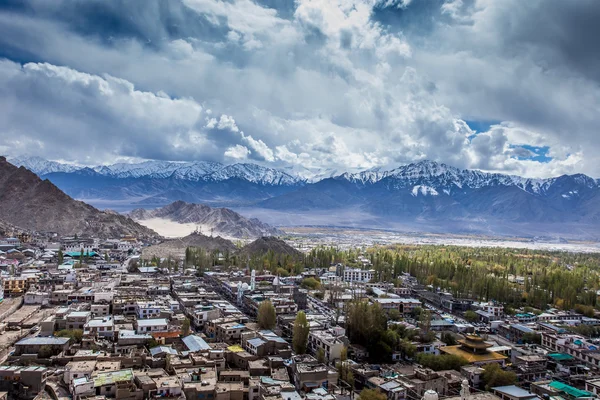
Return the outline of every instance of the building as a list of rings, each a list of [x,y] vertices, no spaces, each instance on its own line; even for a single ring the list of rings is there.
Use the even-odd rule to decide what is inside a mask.
[[[344,335],[343,328],[342,331],[337,333],[342,333],[339,335],[333,330],[318,330],[309,332],[308,344],[308,348],[312,353],[316,354],[319,349],[323,350],[325,356],[328,361],[332,362],[341,358],[341,354],[344,344],[340,337]]]
[[[346,282],[358,282],[365,283],[370,282],[373,278],[375,270],[354,269],[352,268],[345,268],[343,272],[343,280]]]
[[[26,337],[15,344],[15,350],[14,355],[18,356],[25,354],[39,354],[42,347],[50,349],[53,354],[58,354],[68,349],[70,338],[54,337]]]
[[[83,330],[85,326],[91,317],[91,312],[85,311],[74,311],[67,314],[66,319],[66,327],[70,330],[75,329],[79,329]]]
[[[136,325],[137,323],[137,333],[140,334],[154,332],[168,331],[168,321],[162,317],[157,319],[145,319],[137,320]]]
[[[493,345],[485,342],[481,337],[473,335],[468,335],[463,339],[458,341],[459,345],[441,347],[440,350],[443,353],[456,355],[465,358],[470,363],[476,365],[481,365],[489,363],[498,363],[503,365],[507,357],[501,354],[487,350]]]
[[[398,310],[402,315],[407,315],[412,313],[414,309],[423,306],[419,300],[412,298],[377,298],[373,300],[380,305],[386,311],[394,309]]]

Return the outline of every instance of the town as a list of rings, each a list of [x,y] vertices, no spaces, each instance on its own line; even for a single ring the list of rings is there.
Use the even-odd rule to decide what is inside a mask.
[[[244,262],[231,262],[228,254],[213,250],[210,263],[197,258],[198,249],[186,248],[184,258],[158,258],[150,245],[130,236],[107,239],[88,237],[60,237],[55,234],[22,234],[0,238],[0,262],[3,296],[0,305],[0,391],[0,398],[37,399],[137,399],[170,398],[216,400],[339,400],[359,398],[366,400],[502,399],[508,400],[596,398],[600,387],[600,340],[593,339],[600,324],[593,307],[579,305],[571,310],[549,307],[543,310],[526,306],[516,310],[494,299],[456,297],[451,292],[403,271],[384,280],[381,269],[373,264],[374,255],[360,249],[353,253],[351,262],[338,262],[325,251],[304,255],[304,261],[318,253],[320,261],[305,262],[305,269],[283,268],[271,248],[267,254],[254,254]],[[272,268],[254,267],[262,255],[276,264]],[[527,277],[512,276],[513,285],[524,285]]]

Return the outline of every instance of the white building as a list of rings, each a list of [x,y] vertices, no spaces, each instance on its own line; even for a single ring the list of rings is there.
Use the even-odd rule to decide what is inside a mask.
[[[154,318],[159,317],[161,313],[162,307],[157,304],[153,302],[136,302],[136,312],[138,319]]]
[[[102,337],[113,338],[114,334],[114,322],[112,316],[108,317],[96,318],[89,321],[85,324],[84,329],[84,334],[89,335]]]
[[[345,282],[361,282],[365,283],[369,282],[373,278],[375,270],[367,270],[359,269],[345,268],[343,274]]]
[[[495,317],[502,317],[504,314],[504,306],[501,304],[493,302],[490,302],[486,303],[480,303],[478,308],[490,314]]]
[[[160,332],[168,330],[168,321],[164,318],[160,318],[156,319],[143,319],[137,321],[137,333],[140,334],[154,332]]]
[[[341,359],[341,352],[344,347],[344,345],[340,338],[344,333],[342,328],[336,327],[338,329],[323,330],[309,331],[308,346],[310,351],[316,354],[318,349],[322,349],[327,360],[332,361]]]

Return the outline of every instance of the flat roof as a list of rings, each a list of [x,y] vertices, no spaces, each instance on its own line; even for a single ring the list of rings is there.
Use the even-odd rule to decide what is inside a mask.
[[[63,337],[29,337],[21,340],[14,345],[41,345],[39,346],[46,345],[58,345],[62,346],[68,343],[70,339]]]
[[[157,319],[138,319],[137,322],[138,326],[151,326],[164,325],[168,325],[167,319],[163,318],[159,318]]]
[[[521,398],[525,398],[538,397],[526,390],[514,385],[509,386],[501,386],[492,388],[493,391],[502,393],[512,397]]]

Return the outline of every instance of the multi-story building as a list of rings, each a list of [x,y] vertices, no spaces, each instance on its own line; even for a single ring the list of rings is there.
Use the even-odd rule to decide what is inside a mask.
[[[344,333],[342,328],[341,332],[337,332],[334,330],[318,330],[309,332],[308,344],[308,348],[314,355],[320,348],[324,352],[326,359],[331,362],[340,359],[342,350],[344,348],[344,344],[340,338]]]
[[[345,268],[343,272],[343,280],[346,282],[360,282],[365,283],[370,282],[373,278],[375,270],[356,269],[350,268]]]
[[[380,304],[383,309],[387,311],[394,309],[398,310],[401,314],[405,315],[409,314],[416,308],[422,305],[420,301],[416,299],[412,298],[377,298],[373,300]]]

